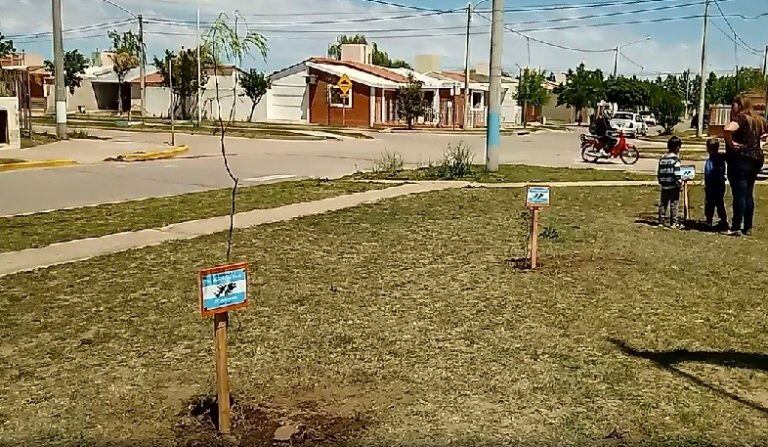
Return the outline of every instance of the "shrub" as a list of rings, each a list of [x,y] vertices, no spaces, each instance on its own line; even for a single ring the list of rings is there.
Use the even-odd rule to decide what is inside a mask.
[[[399,173],[403,170],[404,164],[402,156],[398,153],[385,150],[380,159],[376,159],[374,162],[374,172],[391,176],[393,176]]]
[[[471,151],[471,147],[462,140],[455,144],[449,143],[444,155],[442,164],[437,167],[438,178],[443,179],[455,179],[467,177],[473,174],[472,164],[474,157]]]

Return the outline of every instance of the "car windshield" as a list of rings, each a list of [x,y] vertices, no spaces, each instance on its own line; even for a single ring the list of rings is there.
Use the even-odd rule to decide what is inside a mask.
[[[632,120],[632,114],[626,113],[616,113],[614,117],[615,119]]]

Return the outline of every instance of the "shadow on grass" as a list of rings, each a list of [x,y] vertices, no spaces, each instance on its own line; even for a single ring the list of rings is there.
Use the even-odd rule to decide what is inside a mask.
[[[625,354],[632,357],[642,358],[651,361],[661,368],[686,379],[697,385],[705,388],[768,415],[768,409],[760,404],[740,396],[719,386],[709,383],[702,379],[677,368],[679,364],[688,362],[708,364],[727,367],[749,369],[759,371],[768,371],[768,354],[727,351],[691,351],[684,349],[665,351],[644,351],[633,348],[624,341],[616,339],[608,339],[614,344]]]

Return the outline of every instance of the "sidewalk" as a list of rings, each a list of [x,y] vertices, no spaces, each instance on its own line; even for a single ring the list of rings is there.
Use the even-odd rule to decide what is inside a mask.
[[[165,227],[134,232],[119,233],[97,238],[84,239],[54,244],[45,247],[14,252],[0,253],[0,277],[26,271],[93,258],[98,256],[156,245],[169,241],[191,239],[197,237],[226,231],[229,227],[229,216],[220,216],[213,218],[183,222],[169,225]],[[350,208],[367,203],[372,203],[391,198],[434,191],[471,187],[476,188],[523,188],[527,183],[513,183],[483,184],[459,181],[425,181],[408,183],[397,186],[381,190],[376,190],[268,209],[263,209],[235,214],[235,227],[240,229]],[[583,181],[579,182],[552,182],[548,184],[553,187],[656,186],[656,181]]]

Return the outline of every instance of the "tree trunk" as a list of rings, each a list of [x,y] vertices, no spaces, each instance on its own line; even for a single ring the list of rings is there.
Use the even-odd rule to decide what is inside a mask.
[[[118,80],[118,112],[121,117],[123,113],[122,90],[122,84],[123,84],[121,80]]]
[[[249,116],[248,122],[252,122],[253,115],[256,107],[256,103],[252,103],[252,105]]]

